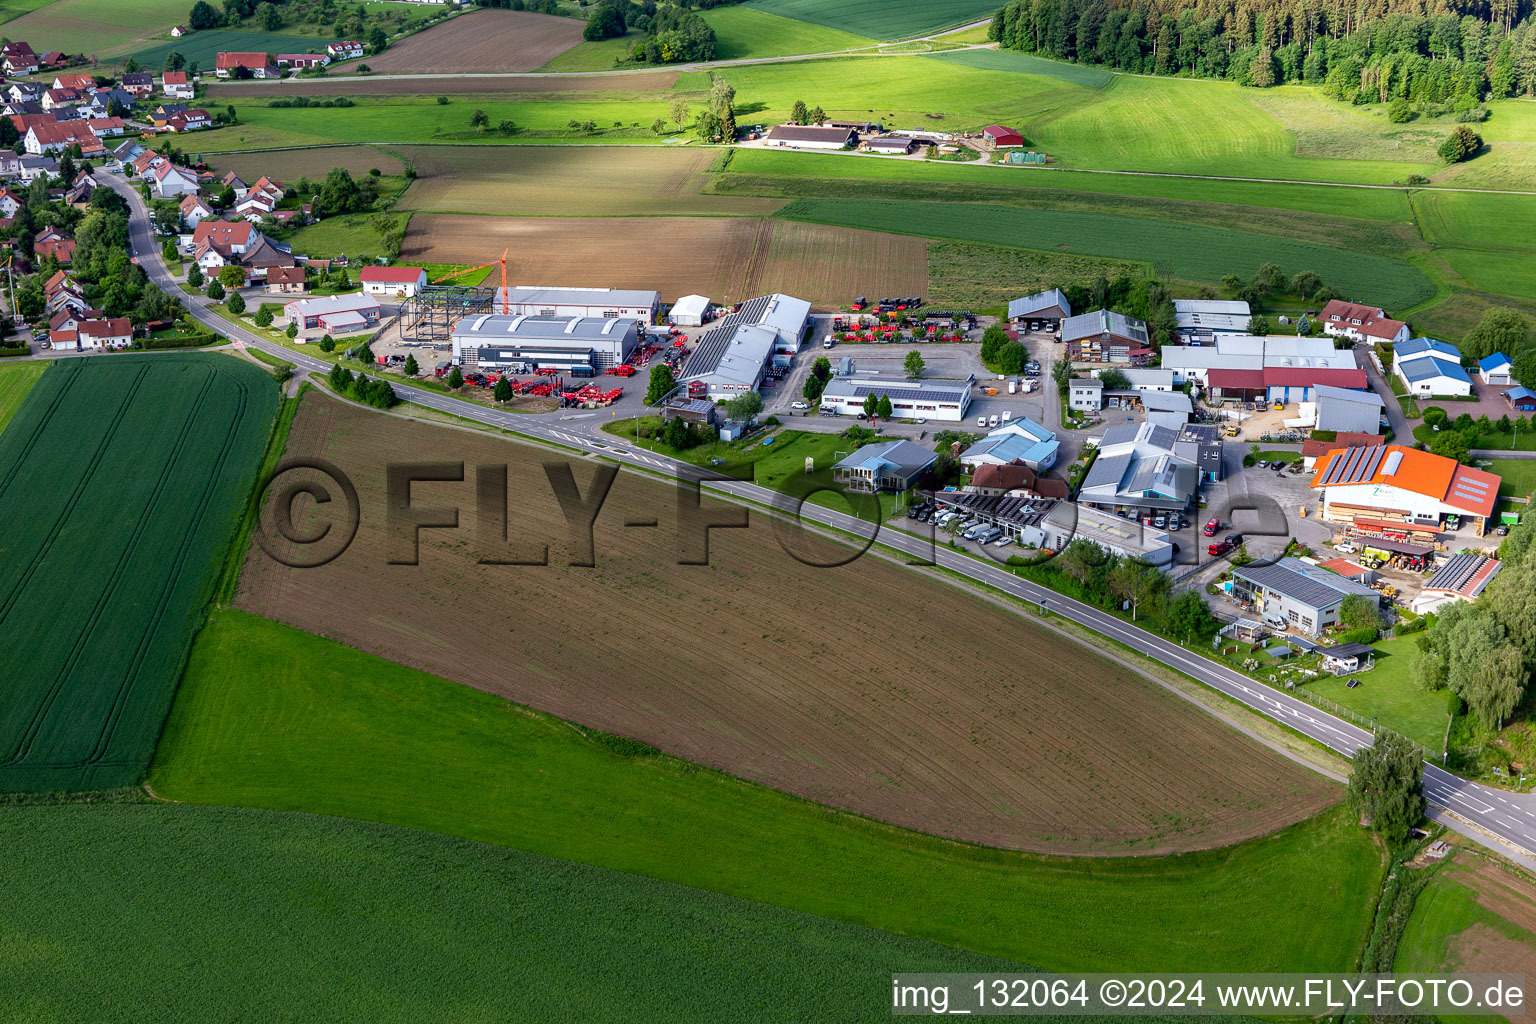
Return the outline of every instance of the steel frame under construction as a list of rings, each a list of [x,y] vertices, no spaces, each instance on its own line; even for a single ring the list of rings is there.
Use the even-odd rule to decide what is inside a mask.
[[[438,344],[448,342],[453,329],[464,316],[492,312],[497,291],[495,287],[440,285],[427,285],[399,306],[395,319],[403,340]]]

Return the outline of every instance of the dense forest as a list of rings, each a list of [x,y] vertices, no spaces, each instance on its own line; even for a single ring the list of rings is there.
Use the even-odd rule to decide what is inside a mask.
[[[1032,0],[1014,0],[995,13],[989,35],[1007,48],[1138,73],[1224,78],[1255,88],[1297,82],[1318,86],[1335,98],[1357,103],[1404,101],[1422,105],[1445,105],[1477,117],[1476,105],[1486,98],[1536,94],[1536,33],[1531,16],[1536,0],[1377,0],[1348,4],[1333,0]]]

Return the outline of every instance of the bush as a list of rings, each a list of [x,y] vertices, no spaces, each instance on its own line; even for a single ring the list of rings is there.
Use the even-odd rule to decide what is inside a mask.
[[[150,350],[172,349],[198,347],[216,343],[221,340],[218,336],[210,332],[205,334],[182,334],[167,336],[146,338],[139,342],[143,349]]]
[[[1370,625],[1342,631],[1336,638],[1336,644],[1354,643],[1371,644],[1379,638],[1379,630]]]
[[[1459,124],[1439,148],[1438,153],[1446,163],[1455,163],[1464,161],[1476,155],[1483,145],[1483,139],[1479,134],[1464,124]]]

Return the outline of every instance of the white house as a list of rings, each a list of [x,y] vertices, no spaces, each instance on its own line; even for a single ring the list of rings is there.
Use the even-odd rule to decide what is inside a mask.
[[[7,218],[13,217],[24,204],[23,200],[16,196],[9,188],[0,188],[0,214]]]
[[[189,101],[195,98],[195,87],[189,80],[186,72],[164,72],[161,81],[161,90],[162,94],[173,100],[184,100]]]
[[[182,197],[179,209],[181,217],[185,223],[194,228],[203,220],[214,215],[213,211],[196,194],[189,194]]]
[[[1452,345],[1425,337],[1421,337],[1395,344],[1393,371],[1406,386],[1410,394],[1422,397],[1436,397],[1469,396],[1472,392],[1472,379],[1461,365],[1461,353]]]
[[[153,168],[151,174],[152,186],[159,198],[166,199],[197,193],[199,189],[196,173],[166,162]]]
[[[356,276],[365,294],[408,297],[416,295],[428,283],[425,270],[415,267],[400,267],[370,266],[361,270]]]

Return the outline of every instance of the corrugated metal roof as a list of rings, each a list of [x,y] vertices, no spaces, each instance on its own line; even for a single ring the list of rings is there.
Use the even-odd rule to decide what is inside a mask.
[[[1062,316],[1071,317],[1071,306],[1063,292],[1058,287],[1031,295],[1011,300],[1008,307],[1008,317],[1012,319],[1033,315],[1043,310],[1059,310]]]
[[[1246,580],[1267,591],[1273,591],[1312,608],[1322,609],[1352,594],[1376,598],[1378,594],[1369,587],[1352,581],[1315,566],[1310,566],[1292,557],[1285,557],[1272,564],[1260,566],[1252,565],[1233,569],[1233,577]]]

